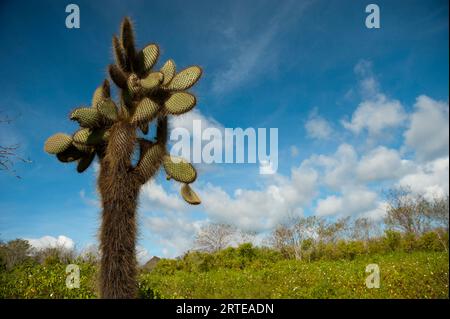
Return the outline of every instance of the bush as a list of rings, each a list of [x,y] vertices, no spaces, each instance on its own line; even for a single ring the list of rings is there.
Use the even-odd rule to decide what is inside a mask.
[[[402,239],[401,233],[396,231],[390,230],[386,230],[385,232],[384,243],[388,251],[395,251],[400,250],[401,246],[401,237]]]
[[[419,248],[423,250],[430,251],[439,251],[443,250],[443,246],[441,242],[437,233],[435,232],[428,232],[426,233],[425,233],[419,238],[418,243]]]

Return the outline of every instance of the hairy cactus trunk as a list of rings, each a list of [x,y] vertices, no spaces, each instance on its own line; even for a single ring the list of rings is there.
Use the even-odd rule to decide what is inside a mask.
[[[102,253],[100,275],[100,290],[102,298],[135,298],[137,289],[136,280],[136,257],[135,252],[137,227],[136,222],[136,210],[140,185],[130,173],[131,156],[136,138],[134,129],[130,124],[118,123],[111,128],[111,143],[109,143],[104,156],[100,163],[101,167],[98,182],[99,189],[103,206],[102,219],[100,234],[100,247]]]

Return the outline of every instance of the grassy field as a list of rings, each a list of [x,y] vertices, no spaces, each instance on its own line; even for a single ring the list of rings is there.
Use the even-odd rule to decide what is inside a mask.
[[[152,271],[142,272],[139,276],[140,294],[142,298],[448,298],[449,270],[449,260],[447,252],[423,252],[405,253],[397,252],[383,255],[360,256],[352,260],[344,260],[328,261],[322,260],[310,262],[293,260],[265,261],[255,258],[248,262],[237,264],[228,264],[223,259],[223,266],[215,264],[208,268],[202,267],[204,260],[161,260]],[[39,264],[26,263],[9,271],[5,270],[0,272],[0,298],[96,298],[96,266],[88,263],[80,264],[81,284],[79,289],[68,289],[65,285],[65,264],[57,263]],[[368,275],[365,271],[367,264],[378,264],[380,271],[380,288],[367,289],[365,282]]]
[[[156,295],[163,298],[448,298],[448,283],[449,261],[447,253],[416,252],[411,254],[403,253],[396,253],[378,256],[362,257],[352,260],[301,262],[293,260],[283,260],[264,267],[252,266],[239,270],[222,268],[201,272],[176,271],[171,274],[162,274],[155,272],[141,275],[140,282],[143,290],[147,287],[151,287]],[[366,278],[369,274],[365,272],[366,266],[373,263],[378,264],[380,271],[380,288],[368,289],[365,284]]]

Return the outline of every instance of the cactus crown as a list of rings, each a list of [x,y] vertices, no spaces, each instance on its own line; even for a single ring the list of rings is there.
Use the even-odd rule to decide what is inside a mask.
[[[202,71],[199,66],[191,66],[177,73],[174,61],[167,60],[159,70],[154,69],[158,59],[160,50],[156,44],[149,44],[140,51],[136,51],[133,28],[130,20],[126,18],[122,21],[120,38],[113,36],[113,49],[115,57],[115,64],[111,64],[108,69],[111,80],[120,90],[120,99],[119,103],[114,102],[110,93],[110,82],[106,79],[94,92],[90,107],[78,107],[70,113],[70,120],[77,121],[81,128],[72,135],[57,133],[46,140],[44,148],[46,152],[53,154],[62,162],[77,162],[77,172],[83,173],[97,157],[101,160],[105,155],[105,151],[110,142],[110,130],[116,122],[125,123],[147,135],[152,122],[157,122],[157,133],[156,140],[152,141],[142,138],[137,138],[136,142],[140,147],[140,158],[136,166],[130,168],[140,179],[144,183],[153,176],[154,162],[158,161],[162,162],[168,178],[183,183],[181,194],[186,201],[191,204],[200,204],[200,199],[189,186],[196,178],[197,174],[193,166],[186,161],[174,160],[167,154],[166,145],[167,141],[167,117],[171,115],[179,115],[190,111],[196,104],[196,98],[193,94],[186,91],[194,85],[201,77]]]

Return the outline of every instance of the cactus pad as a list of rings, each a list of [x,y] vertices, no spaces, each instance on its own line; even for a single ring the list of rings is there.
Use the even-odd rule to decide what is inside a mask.
[[[127,83],[128,91],[132,94],[130,95],[135,95],[139,93],[142,89],[142,88],[139,82],[140,82],[139,79],[136,74],[131,74],[128,78]]]
[[[95,151],[94,153],[93,151],[88,154],[87,154],[80,159],[77,166],[77,172],[80,173],[84,172],[90,165],[93,161],[95,157]]]
[[[151,45],[147,45],[144,49],[139,52],[136,58],[138,67],[143,74],[149,72],[156,62],[159,56],[159,47],[155,44],[149,44]]]
[[[201,68],[197,66],[192,66],[183,70],[174,76],[172,80],[167,84],[166,89],[171,90],[178,91],[185,90],[191,87],[198,81],[201,76],[202,72]]]
[[[177,115],[185,113],[191,110],[196,104],[196,100],[195,96],[189,93],[183,92],[178,92],[173,94],[165,101],[164,106],[165,111],[170,114]]]
[[[73,141],[80,144],[93,145],[99,144],[100,143],[106,139],[105,132],[104,130],[98,129],[91,130],[91,129],[84,128],[76,132],[73,136]]]
[[[50,154],[57,154],[62,152],[66,150],[71,146],[72,142],[72,137],[66,134],[62,133],[58,133],[48,138],[45,143],[44,148],[45,151]]]
[[[160,72],[162,72],[164,76],[164,78],[163,85],[167,85],[173,78],[175,74],[176,70],[176,68],[175,64],[173,60],[169,59],[163,66],[160,70]]]
[[[72,142],[72,145],[79,150],[83,152],[88,153],[93,149],[92,146],[80,143],[74,142]]]
[[[117,112],[117,108],[114,102],[109,98],[98,103],[97,108],[102,117],[109,122],[114,122],[116,121],[118,116]]]
[[[153,144],[145,150],[136,168],[138,174],[145,179],[153,175],[159,166],[163,157],[165,153],[165,150],[163,146],[159,144]]]
[[[172,178],[177,181],[185,183],[191,183],[195,181],[197,174],[193,166],[185,160],[179,157],[167,156],[164,157],[163,162],[164,168],[167,174]]]
[[[92,107],[95,108],[96,108],[98,103],[104,99],[110,97],[110,86],[108,81],[106,80],[104,80],[103,84],[97,88],[94,92],[92,100]]]
[[[118,87],[123,89],[127,88],[127,76],[125,72],[123,72],[121,68],[114,64],[113,64],[108,67],[109,74],[112,80]]]
[[[100,116],[95,108],[89,108],[81,107],[83,108],[78,108],[73,111],[70,115],[70,119],[73,120],[77,121],[81,127],[90,128],[94,127],[98,125],[100,120]]]
[[[158,112],[159,108],[158,104],[155,103],[155,102],[148,98],[144,98],[137,106],[132,118],[131,123],[147,123],[155,118]]]
[[[181,194],[184,200],[188,203],[193,205],[197,205],[201,203],[201,201],[199,197],[192,189],[189,185],[190,184],[184,184],[181,189]]]
[[[75,161],[82,157],[85,153],[84,153],[77,149],[72,145],[64,151],[56,155],[59,161],[66,163]]]
[[[146,90],[152,90],[158,87],[163,82],[164,78],[164,77],[163,73],[159,72],[152,72],[145,78],[140,80],[140,85]]]

